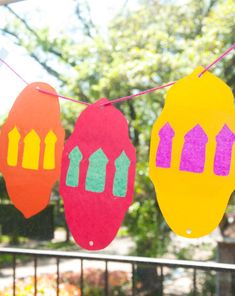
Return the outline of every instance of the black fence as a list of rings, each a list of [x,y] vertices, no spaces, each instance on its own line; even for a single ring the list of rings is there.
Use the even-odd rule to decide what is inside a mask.
[[[78,259],[80,262],[80,279],[79,290],[81,295],[84,296],[84,261],[100,261],[104,262],[105,269],[104,270],[104,287],[103,291],[105,296],[109,296],[109,263],[113,262],[130,264],[132,268],[131,284],[132,286],[131,291],[131,295],[136,295],[136,270],[137,266],[142,265],[155,267],[160,269],[160,291],[158,295],[164,295],[164,268],[168,268],[172,269],[179,268],[183,268],[188,270],[192,270],[192,279],[193,287],[191,295],[197,295],[197,272],[200,270],[217,272],[218,274],[226,272],[232,276],[235,274],[235,265],[229,264],[210,262],[202,262],[181,260],[159,259],[143,257],[125,256],[119,256],[95,254],[75,252],[52,251],[42,250],[23,249],[13,248],[0,248],[0,255],[7,254],[12,256],[12,274],[13,296],[16,296],[16,270],[17,266],[16,261],[16,257],[21,256],[32,256],[34,272],[34,295],[37,296],[37,276],[38,258],[55,258],[56,262],[56,295],[60,296],[60,261],[66,259]],[[235,295],[231,290],[228,295]],[[225,291],[221,295],[226,295]]]

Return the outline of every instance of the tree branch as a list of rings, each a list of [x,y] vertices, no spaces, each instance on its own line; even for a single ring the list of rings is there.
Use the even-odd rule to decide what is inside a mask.
[[[38,58],[38,56],[33,53],[29,53],[31,57],[41,65],[47,72],[55,77],[63,83],[65,84],[66,82],[66,80],[61,77],[61,74],[49,66],[48,65],[46,62],[47,61],[43,61]]]
[[[80,3],[77,4],[76,12],[77,16],[81,23],[83,27],[85,35],[91,38],[93,38],[92,30],[96,32],[96,28],[92,20],[91,15],[90,7],[86,0],[86,2],[85,3],[88,16],[88,18],[86,18],[83,16],[82,9],[80,7]]]
[[[21,22],[27,30],[29,32],[36,38],[38,44],[40,44],[40,45],[46,42],[46,41],[42,39],[34,29],[28,24],[26,20],[21,17],[12,9],[8,6],[6,4],[5,8]],[[52,47],[51,46],[47,48],[48,52],[52,53],[53,54],[58,57],[66,63],[72,66],[72,67],[76,66],[76,63],[72,62],[72,63],[68,61],[69,60],[65,58],[62,53],[56,50]]]

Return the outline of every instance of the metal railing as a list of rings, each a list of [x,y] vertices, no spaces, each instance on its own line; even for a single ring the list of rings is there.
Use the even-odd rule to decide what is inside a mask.
[[[120,263],[126,263],[131,265],[132,278],[132,287],[131,289],[132,295],[136,295],[136,267],[139,265],[146,265],[160,268],[160,294],[163,295],[164,283],[164,275],[163,268],[167,267],[170,268],[178,268],[193,269],[193,276],[192,280],[193,284],[193,295],[197,295],[197,270],[225,272],[235,273],[235,264],[230,264],[211,262],[204,262],[181,260],[165,259],[157,258],[159,259],[145,257],[125,256],[108,255],[72,252],[26,249],[12,248],[0,248],[0,255],[5,254],[12,255],[12,267],[13,271],[12,276],[13,296],[16,296],[16,256],[31,256],[33,260],[34,276],[34,295],[37,296],[37,278],[38,258],[46,257],[48,258],[56,258],[56,295],[60,296],[60,261],[63,259],[80,259],[80,287],[81,295],[84,296],[84,260],[101,261],[105,263],[104,278],[104,295],[109,296],[109,263],[113,262]]]

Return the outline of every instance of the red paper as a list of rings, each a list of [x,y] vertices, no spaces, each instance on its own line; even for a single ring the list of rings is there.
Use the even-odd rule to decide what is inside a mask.
[[[99,106],[108,99],[101,99],[83,111],[76,123],[74,132],[68,140],[65,145],[62,158],[62,166],[60,188],[60,192],[64,201],[66,221],[73,236],[76,242],[82,247],[89,250],[97,250],[105,248],[113,240],[132,201],[134,188],[135,168],[136,160],[135,149],[130,140],[128,134],[128,124],[123,114],[111,105]]]
[[[47,84],[39,82],[28,85],[17,98],[1,131],[0,138],[0,145],[1,149],[0,158],[0,167],[5,179],[8,193],[12,202],[16,208],[20,210],[26,218],[33,216],[45,208],[49,201],[52,188],[55,182],[59,176],[64,137],[64,131],[61,126],[60,121],[60,108],[58,100],[59,98],[39,92],[36,87],[52,92],[56,94],[55,90]]]

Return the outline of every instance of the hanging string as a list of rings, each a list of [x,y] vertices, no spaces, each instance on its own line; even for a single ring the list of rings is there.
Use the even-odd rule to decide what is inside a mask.
[[[221,60],[229,53],[234,49],[235,49],[235,44],[234,44],[229,48],[220,56],[210,64],[206,67],[205,68],[198,76],[199,77],[200,77],[214,65],[218,63]]]
[[[165,88],[171,86],[177,82],[171,82],[154,88],[148,89],[144,91],[131,95],[127,96],[112,100],[108,102],[102,104],[102,106],[110,105],[111,104],[118,103],[124,101],[130,100],[136,97],[153,92],[157,90]]]
[[[86,102],[73,99],[62,95],[56,94],[46,90],[42,89],[38,87],[36,87],[37,90],[45,94],[47,94],[53,96],[62,98],[62,99],[86,105],[90,105],[90,104]],[[27,85],[29,85],[29,83],[17,72],[5,61],[1,58],[0,57],[0,61],[6,66],[19,78]]]
[[[140,92],[139,93],[127,96],[112,100],[108,102],[102,104],[102,106],[104,106],[117,103],[124,101],[130,100],[142,95],[153,92],[160,89],[171,86],[177,82],[171,82],[157,87]],[[218,63],[221,60],[234,49],[235,49],[235,44],[234,44],[229,48],[215,60],[210,64],[204,68],[204,70],[197,76],[200,77],[214,65]]]
[[[101,106],[104,106],[121,102],[133,99],[140,96],[153,92],[157,90],[165,88],[171,86],[177,82],[171,82],[160,86],[145,90],[135,94],[127,96],[112,100],[108,102],[102,104]],[[37,90],[42,93],[57,97],[59,97],[62,99],[85,105],[90,105],[90,103],[83,101],[76,100],[62,95],[53,93],[49,91],[37,87]],[[234,44],[230,47],[222,54],[215,60],[210,64],[204,68],[204,70],[197,76],[200,77],[214,65],[216,64],[232,51],[234,48],[235,50],[235,44]],[[3,63],[17,76],[27,85],[30,84],[19,74],[7,63],[2,59],[0,57],[0,61]]]
[[[0,57],[0,61],[6,66],[17,76],[19,77],[17,78],[19,78],[27,85],[29,85],[29,83],[18,73],[6,62],[1,58]]]
[[[57,97],[61,97],[59,98],[70,101],[81,104],[87,105],[87,106],[91,104],[89,103],[84,101],[80,101],[75,99],[72,99],[72,98],[61,95],[54,93],[51,92],[40,88],[41,87],[36,87],[37,90],[42,93]]]

